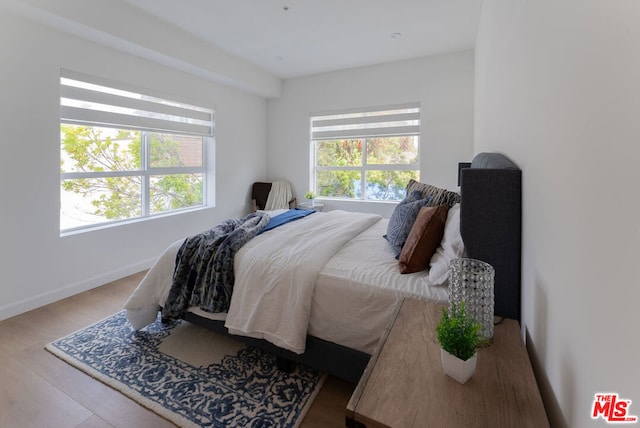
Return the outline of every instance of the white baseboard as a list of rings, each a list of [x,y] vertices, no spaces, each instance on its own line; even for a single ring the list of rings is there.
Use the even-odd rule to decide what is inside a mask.
[[[66,298],[128,276],[142,271],[151,267],[158,258],[154,258],[142,262],[109,272],[66,286],[53,290],[16,302],[6,305],[0,307],[0,321]]]

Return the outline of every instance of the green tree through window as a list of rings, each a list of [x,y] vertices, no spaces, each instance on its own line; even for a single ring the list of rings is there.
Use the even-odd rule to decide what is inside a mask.
[[[150,132],[61,124],[61,191],[64,196],[61,205],[62,216],[71,211],[79,224],[84,222],[94,223],[101,218],[106,221],[127,219],[201,205],[203,204],[203,173],[175,173],[181,169],[189,167],[202,168],[203,137],[183,136]],[[69,198],[75,194],[80,198]]]
[[[104,223],[145,217],[205,205],[206,185],[214,172],[207,165],[207,148],[213,151],[214,109],[159,97],[147,89],[67,69],[60,69],[60,166],[61,170],[60,205],[60,231],[66,231],[83,229]]]
[[[405,187],[411,178],[419,181],[419,105],[408,105],[377,110],[373,109],[361,112],[333,113],[311,117],[312,152],[314,156],[312,188],[318,196],[338,198],[372,200],[399,200],[405,197]]]

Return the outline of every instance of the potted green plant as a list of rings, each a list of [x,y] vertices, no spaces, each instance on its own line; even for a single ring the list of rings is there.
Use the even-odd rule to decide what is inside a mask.
[[[311,191],[309,191],[305,194],[305,198],[309,200],[309,202],[313,202],[313,199],[315,199],[315,193]]]
[[[477,362],[477,354],[476,349],[484,342],[480,335],[481,324],[471,317],[465,308],[464,302],[457,304],[451,304],[448,311],[442,307],[442,317],[436,328],[438,342],[441,346],[441,359],[444,372],[457,381],[462,384],[466,383],[474,373]]]

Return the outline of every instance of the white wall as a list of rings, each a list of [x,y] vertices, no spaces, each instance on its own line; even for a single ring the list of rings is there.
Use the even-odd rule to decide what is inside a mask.
[[[640,233],[640,201],[637,196],[640,172],[640,7],[636,0],[601,1],[597,0],[510,1],[485,0],[476,48],[475,151],[503,151],[523,168],[523,322],[547,410],[553,426],[604,426],[604,420],[590,420],[594,393],[613,392],[633,401],[629,413],[640,416],[640,344],[638,340],[640,325],[640,275],[638,269]]]
[[[227,86],[247,91],[265,97],[279,96],[281,79],[245,60],[231,54],[214,45],[203,41],[178,26],[169,25],[129,3],[118,0],[93,0],[89,2],[82,0],[1,0],[0,8],[18,16],[24,17],[59,31],[101,44],[165,66]]]
[[[309,174],[310,144],[309,118],[311,113],[351,108],[388,105],[417,101],[421,102],[421,180],[437,185],[453,188],[457,185],[457,162],[471,159],[473,134],[473,73],[474,61],[473,50],[335,72],[287,80],[283,82],[281,97],[268,100],[268,178],[287,178],[292,184],[299,199],[309,188],[310,179]],[[325,203],[326,209],[344,209],[358,211],[376,212],[388,218],[395,204],[387,203],[346,202],[331,200]]]
[[[4,249],[0,261],[0,319],[7,317],[143,269],[171,242],[215,224],[222,219],[243,214],[249,209],[249,188],[251,183],[266,174],[266,100],[259,96],[206,81],[33,23],[4,12],[0,16],[0,115],[2,135],[0,162],[0,202],[0,240]],[[167,217],[60,238],[59,229],[59,75],[62,67],[144,87],[173,98],[199,105],[216,107],[216,207],[182,215]]]

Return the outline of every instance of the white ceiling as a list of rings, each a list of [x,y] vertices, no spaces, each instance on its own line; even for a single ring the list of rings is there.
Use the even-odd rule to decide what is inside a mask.
[[[473,48],[479,22],[482,0],[214,0],[121,0],[161,21],[179,28],[204,41],[245,60],[282,79],[342,69],[387,62]],[[392,33],[401,33],[400,37],[392,37]]]
[[[474,48],[483,0],[329,0],[28,0],[0,0],[0,9],[43,25],[213,82],[220,83],[269,98],[280,96],[284,79]]]

